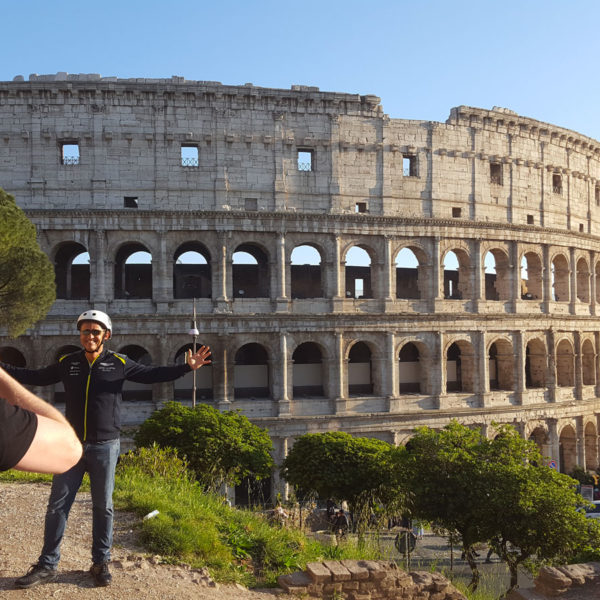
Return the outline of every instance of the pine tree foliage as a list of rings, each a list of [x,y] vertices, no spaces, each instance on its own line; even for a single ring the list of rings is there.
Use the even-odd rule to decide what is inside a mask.
[[[51,262],[39,247],[34,226],[23,212],[16,204],[14,197],[0,188],[0,326],[7,328],[9,336],[16,337],[45,316],[55,300],[54,270]]]

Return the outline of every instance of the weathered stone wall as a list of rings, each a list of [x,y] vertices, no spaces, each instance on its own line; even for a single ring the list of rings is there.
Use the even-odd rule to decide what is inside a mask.
[[[325,92],[302,86],[281,90],[172,79],[121,79],[60,74],[0,83],[0,185],[14,195],[38,228],[41,245],[58,267],[61,294],[46,320],[17,340],[0,339],[0,357],[14,356],[33,367],[42,367],[74,343],[74,319],[91,304],[115,317],[113,349],[134,348],[156,364],[177,360],[187,343],[192,294],[186,297],[184,276],[203,280],[194,288],[201,342],[212,346],[213,365],[204,369],[201,400],[241,411],[271,431],[279,460],[302,433],[338,429],[404,444],[418,425],[442,426],[454,417],[493,433],[492,421],[514,423],[525,437],[534,437],[545,454],[569,468],[577,464],[593,469],[599,465],[600,314],[600,144],[586,136],[501,109],[453,108],[446,123],[389,119],[376,96]],[[126,423],[135,425],[163,399],[190,396],[191,381],[141,390],[153,400],[125,403]],[[317,249],[320,263],[311,267],[317,291],[307,298],[293,254],[300,245]],[[201,269],[177,268],[178,256],[192,248],[206,259]],[[238,354],[247,343],[260,346],[266,358],[241,365]],[[89,281],[71,281],[85,272],[70,263],[79,251],[89,255]],[[252,271],[233,262],[240,248],[260,257]],[[127,267],[126,257],[135,250],[148,252],[152,264]],[[408,248],[419,265],[410,272],[397,257]],[[367,251],[368,265],[353,265],[348,257],[357,248]],[[260,375],[242,391],[237,382],[252,367]],[[318,365],[316,379],[305,385],[306,364]],[[296,350],[311,343],[308,362],[300,364]],[[368,347],[359,363],[352,357],[358,343]],[[185,148],[197,151],[197,160],[184,161]],[[36,389],[51,400],[59,389]],[[459,269],[444,266],[453,253]],[[492,255],[496,273],[485,272]],[[364,292],[358,293],[355,280],[364,280]],[[246,294],[256,278],[257,294]],[[413,359],[401,364],[404,349]]]
[[[350,600],[400,599],[407,600],[466,600],[465,596],[461,593],[445,578],[437,573],[419,572],[408,573],[398,568],[395,564],[381,561],[353,560],[309,562],[305,571],[279,577],[278,583],[287,592],[310,598],[344,598]]]

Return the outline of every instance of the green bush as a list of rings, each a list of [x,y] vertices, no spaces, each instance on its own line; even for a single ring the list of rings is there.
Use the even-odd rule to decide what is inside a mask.
[[[150,476],[155,476],[160,477],[168,481],[175,481],[184,480],[189,478],[189,473],[187,460],[178,456],[177,450],[168,447],[164,448],[159,447],[155,442],[152,446],[139,448],[135,451],[131,451],[125,454],[121,455],[119,462],[119,469],[122,471],[126,469],[133,469]]]
[[[176,449],[179,455],[185,457],[189,467],[198,481],[207,488],[216,489],[223,483],[237,484],[245,477],[259,479],[270,476],[273,466],[273,461],[271,456],[272,444],[268,432],[254,425],[244,416],[238,412],[232,411],[221,412],[207,405],[199,405],[194,408],[184,406],[175,402],[168,402],[163,409],[157,411],[141,425],[135,436],[137,446],[149,446],[153,444]]]

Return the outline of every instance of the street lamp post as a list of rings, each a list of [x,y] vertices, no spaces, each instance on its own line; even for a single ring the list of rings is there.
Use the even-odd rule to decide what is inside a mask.
[[[195,297],[193,300],[193,317],[191,327],[189,331],[189,335],[193,336],[193,353],[196,354],[197,337],[199,334],[196,324],[196,308]],[[196,403],[196,370],[194,368],[193,373],[192,405],[195,409]]]

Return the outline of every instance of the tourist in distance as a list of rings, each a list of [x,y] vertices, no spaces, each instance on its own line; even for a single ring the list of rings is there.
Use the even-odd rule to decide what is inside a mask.
[[[0,472],[13,468],[17,470],[59,474],[65,472],[76,464],[82,456],[82,446],[73,429],[64,416],[55,408],[30,392],[0,368]]]
[[[105,348],[105,343],[112,336],[112,321],[106,313],[96,310],[88,310],[80,315],[77,322],[82,350],[61,357],[57,362],[39,370],[33,370],[0,364],[21,383],[44,386],[62,382],[65,388],[66,418],[73,427],[83,446],[83,456],[77,464],[62,474],[54,476],[46,514],[43,549],[37,563],[32,566],[27,574],[16,580],[16,587],[27,588],[56,579],[61,544],[69,512],[85,472],[89,473],[93,512],[92,535],[92,566],[90,570],[96,586],[108,586],[112,579],[108,566],[113,534],[113,504],[112,500],[116,465],[120,449],[120,411],[122,387],[125,381],[149,384],[174,380],[209,363],[210,349],[202,345],[196,353],[187,352],[185,364],[169,366],[146,366]]]

